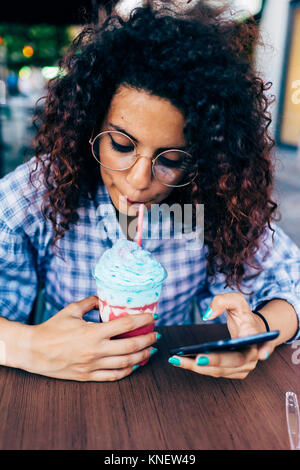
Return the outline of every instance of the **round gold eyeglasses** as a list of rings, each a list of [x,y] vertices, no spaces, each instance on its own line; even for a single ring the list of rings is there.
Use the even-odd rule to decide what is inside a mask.
[[[140,157],[149,158],[138,154],[135,142],[127,135],[119,131],[104,131],[89,140],[91,146],[91,150],[94,157],[100,165],[107,169],[115,171],[124,171],[130,169]],[[191,155],[183,150],[175,149],[170,149],[160,153],[152,159],[152,172],[154,177],[162,184],[169,187],[180,187],[185,186],[193,182],[197,175],[196,166]]]

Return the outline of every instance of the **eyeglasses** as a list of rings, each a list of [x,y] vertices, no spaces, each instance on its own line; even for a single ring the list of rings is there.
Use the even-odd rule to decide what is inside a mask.
[[[123,133],[118,131],[103,131],[95,137],[90,139],[91,150],[94,157],[101,166],[107,169],[115,171],[124,171],[130,169],[141,155],[138,154],[136,144],[130,137]],[[196,165],[191,155],[183,150],[175,149],[171,149],[158,154],[152,161],[152,172],[154,177],[162,184],[169,187],[181,187],[190,184],[197,177]]]

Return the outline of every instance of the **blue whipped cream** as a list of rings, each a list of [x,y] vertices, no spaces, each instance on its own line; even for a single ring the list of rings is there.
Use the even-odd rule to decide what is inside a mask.
[[[151,253],[143,249],[135,242],[129,241],[125,239],[121,239],[116,242],[111,249],[106,250],[99,260],[93,271],[93,275],[96,281],[98,294],[100,297],[111,305],[116,305],[132,307],[138,307],[156,302],[160,295],[163,282],[168,274],[161,264],[152,257]]]

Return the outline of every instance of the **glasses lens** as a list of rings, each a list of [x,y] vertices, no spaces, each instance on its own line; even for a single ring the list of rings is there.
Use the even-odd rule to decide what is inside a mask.
[[[190,183],[194,178],[196,173],[196,169],[195,164],[192,159],[191,155],[183,151],[177,151],[166,151],[159,155],[155,162],[154,167],[154,173],[156,177],[161,183],[173,186],[181,186]]]
[[[98,162],[109,169],[118,170],[123,170],[130,167],[136,161],[136,148],[133,142],[123,133],[116,131],[111,131],[109,132],[103,132],[96,137],[93,143],[93,153]]]

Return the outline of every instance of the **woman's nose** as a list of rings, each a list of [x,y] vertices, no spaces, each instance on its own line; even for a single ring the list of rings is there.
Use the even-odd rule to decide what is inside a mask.
[[[140,156],[132,167],[128,170],[127,177],[127,182],[137,190],[143,190],[149,188],[151,184],[152,180],[152,162],[151,158]]]

